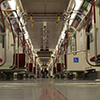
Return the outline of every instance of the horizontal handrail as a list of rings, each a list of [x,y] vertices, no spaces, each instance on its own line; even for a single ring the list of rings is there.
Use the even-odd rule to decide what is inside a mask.
[[[86,50],[79,50],[81,51],[76,51],[69,53],[66,54],[68,55],[81,52],[86,52]]]

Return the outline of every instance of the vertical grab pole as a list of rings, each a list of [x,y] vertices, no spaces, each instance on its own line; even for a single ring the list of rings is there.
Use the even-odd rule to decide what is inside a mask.
[[[52,57],[52,79],[54,75],[53,74],[53,73],[54,61]]]
[[[37,56],[36,58],[36,79],[37,77]]]
[[[18,49],[17,60],[17,66],[19,69],[19,24],[18,27],[18,35],[17,33],[18,37],[18,44],[17,45]]]
[[[6,35],[4,35],[4,61],[0,66],[0,67],[4,65],[6,62]],[[4,32],[5,34],[6,30],[4,20],[3,14],[0,6],[0,11],[2,22],[3,24]]]
[[[95,42],[95,60],[97,61],[97,38],[96,25],[96,18],[95,5],[95,0],[93,0],[93,8],[94,20],[94,30]],[[98,62],[96,62],[96,63],[97,63]]]
[[[29,68],[30,59],[29,52],[29,44],[28,47],[28,57],[27,55],[28,59],[28,70]]]

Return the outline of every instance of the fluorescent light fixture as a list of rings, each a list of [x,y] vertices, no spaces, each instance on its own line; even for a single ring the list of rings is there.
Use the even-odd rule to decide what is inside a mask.
[[[57,44],[56,49],[58,52],[58,46]]]
[[[69,21],[69,25],[71,25],[76,15],[76,13],[72,13],[70,23]]]
[[[28,35],[28,33],[25,29],[25,35]]]
[[[62,37],[63,41],[65,37],[63,34]]]
[[[20,21],[22,24],[23,22],[23,18],[21,16]]]
[[[50,55],[53,57],[54,55],[55,54]]]
[[[62,31],[61,35],[61,39],[63,39],[64,41],[65,35],[65,31],[66,30]]]
[[[13,12],[14,16],[17,17],[17,16],[16,12]]]
[[[27,27],[23,26],[23,29],[26,30],[26,28]]]
[[[32,51],[33,49],[33,44],[31,47]]]
[[[33,48],[30,49],[33,51]]]
[[[21,16],[20,21],[23,25],[25,25],[23,18]]]
[[[84,0],[76,0],[76,4],[74,10],[74,11],[78,11],[80,8]],[[71,15],[71,19],[69,23],[69,25],[71,25],[77,13],[73,12]]]
[[[16,4],[15,0],[12,0],[8,1],[8,2],[12,10],[16,10]]]
[[[35,54],[36,57],[39,57],[37,56],[39,55]]]
[[[69,25],[71,25],[73,21],[74,20],[70,20]]]
[[[68,25],[68,20],[66,20],[65,23],[65,25]]]
[[[65,35],[66,34],[62,35],[62,40],[64,40],[65,36]]]
[[[64,35],[65,35],[65,29],[64,32],[63,30],[61,34]]]
[[[64,32],[67,28],[66,21],[63,28],[63,30]]]
[[[79,10],[84,0],[76,0],[76,4],[74,10]]]
[[[7,2],[9,3],[11,9],[14,10],[16,10],[16,4],[15,0],[11,0]],[[17,16],[17,15],[14,11],[13,13],[16,18]]]
[[[71,17],[71,21],[72,20],[75,18],[76,14],[77,13],[72,13]]]
[[[24,35],[26,40],[27,38],[28,40],[28,35]]]

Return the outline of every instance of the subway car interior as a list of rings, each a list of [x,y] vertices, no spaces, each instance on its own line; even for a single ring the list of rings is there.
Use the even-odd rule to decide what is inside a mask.
[[[0,100],[99,100],[100,98],[100,44],[99,46],[100,40],[100,35],[99,31],[100,25],[100,0],[0,0]]]

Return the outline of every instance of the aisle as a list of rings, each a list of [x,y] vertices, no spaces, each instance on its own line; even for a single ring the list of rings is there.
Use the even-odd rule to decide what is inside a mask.
[[[72,81],[57,79],[56,80],[52,79],[30,79],[32,80],[28,79],[30,80],[26,80],[10,81],[0,81],[0,100],[99,100],[100,96],[100,82],[90,81]]]

